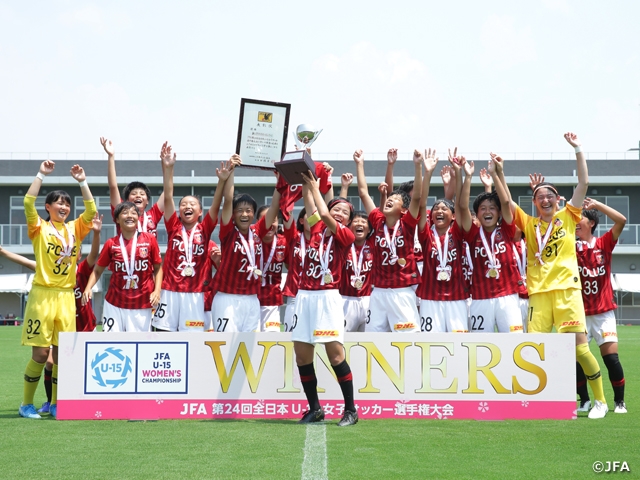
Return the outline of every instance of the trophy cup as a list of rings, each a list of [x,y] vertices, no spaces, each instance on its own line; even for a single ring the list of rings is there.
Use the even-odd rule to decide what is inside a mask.
[[[290,185],[303,184],[301,174],[310,171],[315,174],[316,170],[316,166],[307,150],[312,145],[323,130],[316,130],[310,125],[306,124],[302,124],[297,127],[294,137],[295,142],[299,150],[285,153],[280,162],[275,162],[274,166],[278,171]]]

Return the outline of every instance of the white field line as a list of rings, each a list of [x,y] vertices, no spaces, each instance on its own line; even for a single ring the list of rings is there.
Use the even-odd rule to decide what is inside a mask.
[[[306,430],[306,437],[304,451],[304,458],[302,466],[302,473],[301,478],[304,480],[328,480],[327,469],[326,429],[325,423],[321,425],[307,425]]]

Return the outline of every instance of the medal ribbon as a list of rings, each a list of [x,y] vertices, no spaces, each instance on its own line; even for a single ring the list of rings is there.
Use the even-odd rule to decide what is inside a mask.
[[[365,248],[366,244],[362,246],[359,256],[357,256],[355,246],[353,243],[351,246],[351,253],[354,275],[351,276],[351,286],[355,288],[355,284],[358,279],[363,280],[361,273],[362,266],[363,260],[363,255]],[[356,257],[358,258],[356,263]]]
[[[538,223],[536,225],[536,238],[538,246],[538,251],[535,256],[540,265],[544,265],[544,261],[542,259],[542,253],[549,239],[551,233],[553,229],[553,219],[549,223],[543,240],[541,240],[540,225],[542,219],[538,219]]]
[[[185,254],[185,259],[178,267],[179,271],[181,266],[184,273],[185,267],[190,267],[194,268],[194,274],[195,272],[195,263],[193,260],[193,239],[197,229],[198,225],[195,225],[188,234],[184,226],[182,226],[182,240],[184,248]]]
[[[277,248],[277,236],[274,235],[273,240],[271,244],[271,249],[267,260],[266,267],[264,261],[264,253],[260,259],[260,268],[263,274],[262,279],[261,286],[266,286],[266,273],[270,266],[275,252]],[[264,242],[263,245],[264,247]]]
[[[496,227],[493,231],[491,235],[491,249],[489,247],[483,227],[480,227],[480,234],[483,245],[487,254],[488,260],[488,265],[489,269],[485,275],[488,278],[490,278],[490,273],[489,273],[492,269],[496,271],[496,279],[499,278],[500,273],[498,269],[501,265],[494,253],[495,237],[499,227]]]
[[[147,227],[149,218],[146,213],[143,212],[143,221],[141,225],[140,220],[138,220],[138,226],[137,231],[146,233],[148,232]]]
[[[398,220],[395,225],[393,230],[392,237],[390,238],[388,229],[386,223],[384,225],[384,233],[387,244],[391,253],[390,261],[389,264],[394,265],[398,259],[396,246],[395,241],[400,224],[400,220]]]
[[[305,259],[306,253],[306,243],[305,239],[304,232],[300,232],[300,248],[301,266],[303,270],[304,268]]]
[[[331,273],[329,269],[330,254],[330,250],[332,245],[333,239],[333,234],[330,238],[327,245],[326,251],[324,251],[324,241],[327,230],[326,227],[323,232],[318,251],[319,255],[319,260],[321,268],[321,285],[325,285],[324,276]]]
[[[120,234],[119,241],[124,264],[127,275],[123,277],[126,280],[125,289],[136,289],[139,278],[134,272],[136,252],[137,240],[137,231],[132,239],[131,257],[129,258],[122,234]]]
[[[237,227],[235,227],[242,244],[248,260],[249,264],[247,268],[249,274],[246,279],[251,281],[252,275],[255,280],[261,276],[256,273],[257,268],[256,263],[256,258],[254,236],[254,232],[250,227],[248,234],[248,243],[247,241]]]
[[[473,272],[473,265],[472,258],[469,245],[465,240],[464,244],[465,248],[465,253],[469,267],[469,271],[472,272]]]
[[[444,239],[444,246],[441,245],[439,237],[434,224],[431,228],[433,235],[434,241],[436,245],[437,251],[437,257],[439,264],[436,268],[437,272],[445,271],[450,276],[452,268],[450,265],[447,265],[448,252],[449,234],[449,229],[447,229]]]
[[[60,233],[57,229],[52,221],[49,222],[53,229],[53,233],[55,237],[59,240],[62,245],[61,253],[59,257],[56,261],[57,264],[61,264],[64,258],[71,258],[73,251],[73,247],[75,243],[75,237],[69,228],[67,224],[63,223],[65,229],[69,238],[69,242],[67,243],[65,236]]]
[[[512,246],[519,273],[520,273],[522,280],[526,282],[526,257],[527,253],[526,248],[526,243],[524,240],[520,240],[521,250],[521,254],[519,254],[515,245],[516,244],[512,244]]]

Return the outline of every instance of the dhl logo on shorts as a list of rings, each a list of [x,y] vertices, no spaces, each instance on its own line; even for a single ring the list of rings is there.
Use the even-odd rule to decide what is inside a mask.
[[[415,323],[399,323],[394,325],[394,330],[398,331],[407,330],[411,330],[417,328]]]
[[[510,326],[510,332],[514,332],[521,331],[523,330],[523,326],[521,325],[518,325],[514,326]]]
[[[568,322],[563,322],[561,325],[561,327],[572,326],[578,326],[582,325],[582,322],[578,321],[566,321]]]
[[[204,322],[202,321],[186,321],[185,324],[186,327],[204,327]]]
[[[452,330],[452,333],[468,333],[468,330]]]
[[[269,327],[279,328],[280,326],[280,322],[270,321],[272,322],[268,322],[265,324],[265,328],[271,328]]]
[[[603,332],[602,336],[605,338],[608,337],[616,337],[617,339],[617,333],[615,332]]]
[[[314,330],[314,336],[317,337],[335,337],[339,336],[339,332],[336,330]]]

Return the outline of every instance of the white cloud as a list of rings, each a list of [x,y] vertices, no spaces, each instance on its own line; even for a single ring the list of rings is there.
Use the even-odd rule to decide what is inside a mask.
[[[481,39],[482,50],[479,56],[479,61],[491,68],[507,69],[516,65],[533,61],[537,59],[536,45],[533,37],[531,28],[517,25],[513,17],[505,15],[491,15],[482,26]]]

